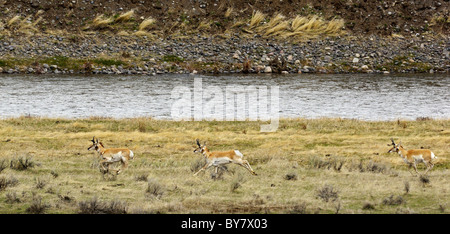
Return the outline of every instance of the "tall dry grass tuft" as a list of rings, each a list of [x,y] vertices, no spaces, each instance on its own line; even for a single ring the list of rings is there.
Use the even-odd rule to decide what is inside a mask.
[[[345,25],[345,21],[342,19],[334,19],[330,21],[329,21],[327,26],[325,30],[325,33],[331,35],[337,35],[341,33],[343,28]]]
[[[297,16],[292,20],[291,25],[292,32],[293,30],[294,32],[298,30],[299,30],[299,28],[307,23],[308,23],[309,19],[306,17]]]
[[[134,10],[130,10],[130,11],[114,16],[107,16],[104,14],[99,15],[95,17],[91,24],[90,24],[83,28],[83,30],[93,29],[94,30],[104,29],[110,27],[111,27],[116,24],[124,23],[130,21],[134,18]]]
[[[265,19],[266,15],[259,11],[255,11],[257,12],[253,12],[250,22],[250,28],[253,28],[257,26]]]
[[[33,35],[39,31],[37,27],[37,25],[44,19],[38,15],[43,14],[39,12],[35,14],[35,17],[39,16],[33,23],[33,18],[32,16],[28,16],[24,18],[23,18],[19,15],[14,16],[14,17],[7,21],[6,25],[9,30],[27,34],[29,35]]]
[[[142,22],[141,23],[138,28],[138,31],[143,31],[151,26],[155,24],[156,20],[151,17],[150,17],[146,19]]]
[[[315,15],[313,16],[308,18],[308,19],[304,24],[297,28],[295,32],[310,32],[321,31],[325,28],[324,27],[325,22],[317,16]]]
[[[114,18],[112,17],[108,17],[103,14],[102,14],[98,16],[93,20],[91,27],[92,26],[93,29],[101,29],[105,28],[110,24],[114,22]]]
[[[207,20],[202,20],[204,21],[201,21],[197,27],[197,30],[207,30],[211,28],[211,23],[213,23]]]
[[[225,18],[229,18],[232,14],[234,11],[233,7],[231,7],[227,9],[224,15]]]
[[[20,21],[21,18],[20,15],[17,15],[15,16],[9,20],[8,19],[7,25],[9,28],[13,27],[16,23]]]
[[[334,19],[330,21],[327,21],[314,15],[315,16],[303,18],[297,18],[297,21],[293,25],[291,34],[288,34],[288,36],[297,36],[301,35],[305,37],[317,37],[321,35],[333,36],[338,35],[342,33],[342,29],[344,26],[344,21],[341,19]]]
[[[278,14],[271,18],[268,23],[263,25],[259,27],[259,30],[267,32],[264,34],[268,34],[268,31],[273,30],[273,28],[274,28],[283,23],[285,18],[286,18],[285,16],[281,14]]]
[[[264,35],[267,36],[279,36],[284,35],[286,31],[289,27],[289,22],[287,21],[281,21],[281,22],[277,24],[271,28],[267,29]]]
[[[150,37],[151,35],[148,31],[148,29],[152,27],[155,24],[156,20],[151,17],[149,17],[141,22],[138,28],[138,29],[139,30],[134,33],[133,34],[137,36],[145,36]]]
[[[321,36],[337,36],[343,34],[344,21],[341,19],[326,20],[316,15],[308,16],[304,17],[300,16],[290,19],[279,13],[274,16],[265,24],[260,24],[264,19],[265,15],[259,12],[255,12],[251,18],[249,28],[257,31],[266,37],[276,37],[280,38],[298,40],[315,38]]]
[[[133,18],[135,13],[134,14],[134,10],[131,10],[129,11],[119,15],[115,20],[115,22],[124,22],[129,21]]]

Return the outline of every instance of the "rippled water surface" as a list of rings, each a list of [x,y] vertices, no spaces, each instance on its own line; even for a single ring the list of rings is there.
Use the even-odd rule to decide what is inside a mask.
[[[0,75],[0,117],[5,118],[25,115],[49,117],[81,118],[93,116],[99,116],[119,118],[142,117],[153,117],[159,119],[172,119],[171,110],[176,100],[170,96],[175,87],[183,87],[194,92],[194,78],[200,78],[203,89],[213,86],[220,92],[226,92],[226,87],[236,85],[243,87],[253,86],[258,87],[267,87],[269,94],[272,87],[279,86],[279,113],[282,118],[302,117],[306,118],[335,117],[374,120],[414,119],[418,117],[450,118],[450,76],[443,74],[384,75],[356,74],[348,75],[309,75],[302,74],[281,76],[259,75],[222,75],[218,76],[182,75],[134,76],[103,75],[98,76],[40,75]],[[195,102],[192,94],[192,110]],[[215,105],[224,105],[222,102]],[[204,97],[205,102],[209,101]]]

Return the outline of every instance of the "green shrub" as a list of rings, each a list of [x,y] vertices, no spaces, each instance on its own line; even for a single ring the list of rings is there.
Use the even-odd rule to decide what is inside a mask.
[[[97,58],[99,59],[94,59],[92,62],[99,65],[110,66],[114,65],[117,66],[121,65],[125,65],[125,63],[119,60],[107,59]]]

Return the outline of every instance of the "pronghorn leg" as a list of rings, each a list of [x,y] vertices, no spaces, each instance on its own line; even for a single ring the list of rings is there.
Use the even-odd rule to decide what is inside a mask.
[[[431,170],[434,166],[434,165],[430,160],[429,165],[430,163],[430,169],[428,170]]]
[[[429,169],[429,166],[425,160],[421,161],[425,164],[426,168],[426,169],[423,174],[424,176],[426,174]]]
[[[248,167],[253,175],[257,175],[255,171],[254,173],[254,171],[251,167],[248,161],[247,160],[243,160],[243,162],[247,167],[248,165]]]
[[[205,164],[205,166],[203,166],[200,170],[193,174],[195,175],[192,176],[196,176],[199,172],[207,169],[212,166],[212,162],[210,163]]]
[[[109,172],[109,164],[111,163],[110,160],[106,159],[104,159],[99,162],[99,163],[103,170],[104,171],[106,171],[106,173]],[[106,163],[106,167],[105,169],[105,165]]]
[[[235,161],[234,163],[239,165],[243,167],[248,170],[251,174],[256,175],[256,173],[252,170],[250,166],[246,160],[241,160],[243,161]]]
[[[427,167],[427,168],[424,174],[424,175],[435,166],[434,165],[430,160],[430,163],[429,161],[427,165],[426,163]]]
[[[413,168],[413,164],[411,163],[409,163],[408,166],[408,171],[412,174],[410,175],[414,176],[416,175],[412,173],[411,168],[412,166]]]
[[[420,173],[418,172],[416,164],[414,162],[413,166],[417,174],[420,175]]]
[[[118,169],[116,173],[118,174],[122,172],[122,171],[128,167],[128,161],[126,159],[122,159],[121,164],[122,164],[121,169]]]

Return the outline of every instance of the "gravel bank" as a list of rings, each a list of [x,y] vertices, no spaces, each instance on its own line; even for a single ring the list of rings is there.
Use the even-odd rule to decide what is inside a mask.
[[[257,37],[245,37],[236,33],[229,35],[213,36],[197,35],[187,38],[161,38],[151,40],[145,37],[124,37],[98,33],[97,35],[79,36],[70,36],[51,35],[22,38],[10,38],[4,37],[0,39],[0,72],[7,73],[81,73],[104,74],[135,74],[154,75],[164,73],[305,73],[408,73],[428,72],[448,73],[450,69],[450,38],[439,37],[435,38],[418,36],[409,38],[397,37],[384,37],[376,35],[359,37],[351,36],[328,38],[300,43],[291,43]]]

